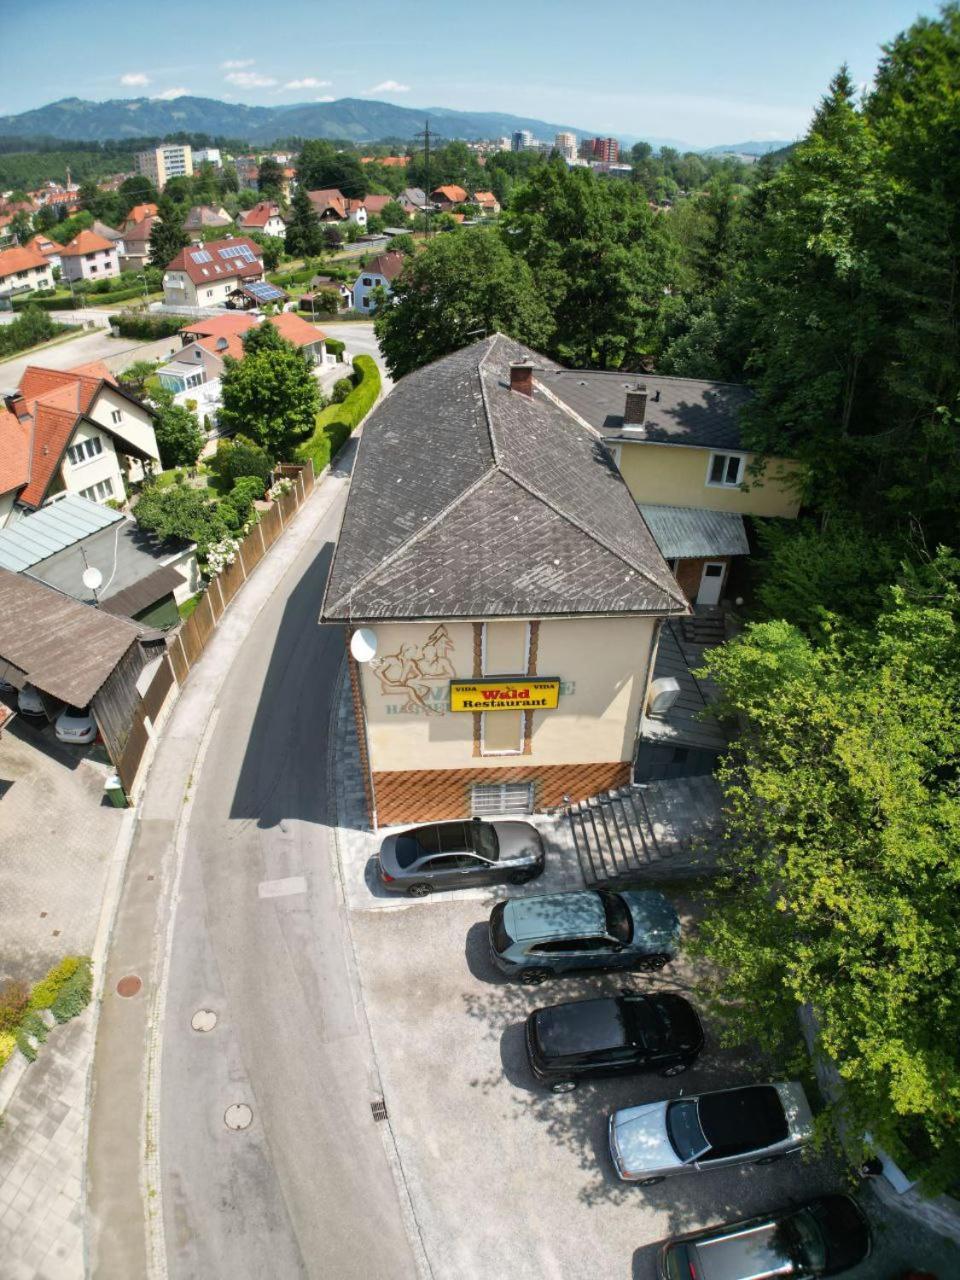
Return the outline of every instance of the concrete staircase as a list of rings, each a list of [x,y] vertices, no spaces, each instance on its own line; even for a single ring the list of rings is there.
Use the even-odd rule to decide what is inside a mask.
[[[719,787],[711,776],[687,777],[626,787],[591,798],[570,808],[567,815],[585,882],[590,886],[625,885],[649,878],[711,871],[715,861],[721,824]]]

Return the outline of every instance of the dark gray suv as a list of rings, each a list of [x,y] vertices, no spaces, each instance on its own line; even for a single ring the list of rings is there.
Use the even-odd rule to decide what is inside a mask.
[[[380,882],[387,891],[422,897],[435,890],[452,889],[491,884],[519,884],[538,876],[544,870],[545,854],[540,835],[531,824],[520,821],[485,821],[475,818],[471,821],[454,821],[420,826],[389,836],[383,841],[379,855]]]

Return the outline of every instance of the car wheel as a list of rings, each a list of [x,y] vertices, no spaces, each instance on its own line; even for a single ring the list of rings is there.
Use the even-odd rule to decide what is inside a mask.
[[[576,1087],[576,1082],[571,1080],[554,1082],[550,1087],[553,1094],[565,1094],[574,1091]]]
[[[633,967],[638,971],[643,972],[653,972],[661,970],[670,960],[669,956],[662,954],[655,954],[641,957]]]
[[[664,1077],[673,1077],[685,1072],[688,1068],[690,1064],[683,1062],[679,1062],[663,1069],[660,1074]]]
[[[410,886],[407,890],[407,896],[418,898],[428,896],[432,891],[432,887],[428,884],[421,881]]]
[[[520,981],[522,985],[532,986],[541,984],[548,976],[546,971],[538,969],[529,969],[522,972],[520,976]]]
[[[778,1154],[760,1158],[754,1162],[755,1165],[760,1166],[769,1165],[778,1162],[784,1158],[784,1154]]]
[[[646,1187],[658,1184],[664,1181],[664,1177],[660,1176],[638,1180],[635,1185],[639,1186]]]

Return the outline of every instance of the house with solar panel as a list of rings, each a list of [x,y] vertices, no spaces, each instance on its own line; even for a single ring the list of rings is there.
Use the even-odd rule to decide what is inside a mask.
[[[214,307],[229,305],[229,299],[236,290],[263,281],[264,270],[261,247],[248,237],[228,237],[223,240],[208,242],[203,245],[191,245],[181,250],[166,267],[163,278],[164,301],[169,306]]]

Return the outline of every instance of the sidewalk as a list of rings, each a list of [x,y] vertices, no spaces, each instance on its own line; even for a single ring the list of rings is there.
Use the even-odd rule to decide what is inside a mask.
[[[107,965],[92,1072],[87,1163],[87,1249],[90,1274],[109,1279],[165,1274],[155,1106],[159,1084],[159,1053],[171,903],[176,902],[178,878],[178,834],[200,758],[215,722],[214,708],[225,676],[260,611],[346,483],[354,447],[348,444],[332,472],[322,481],[232,603],[190,677],[162,735],[141,805]],[[116,991],[121,977],[140,978],[140,990],[126,999]]]

